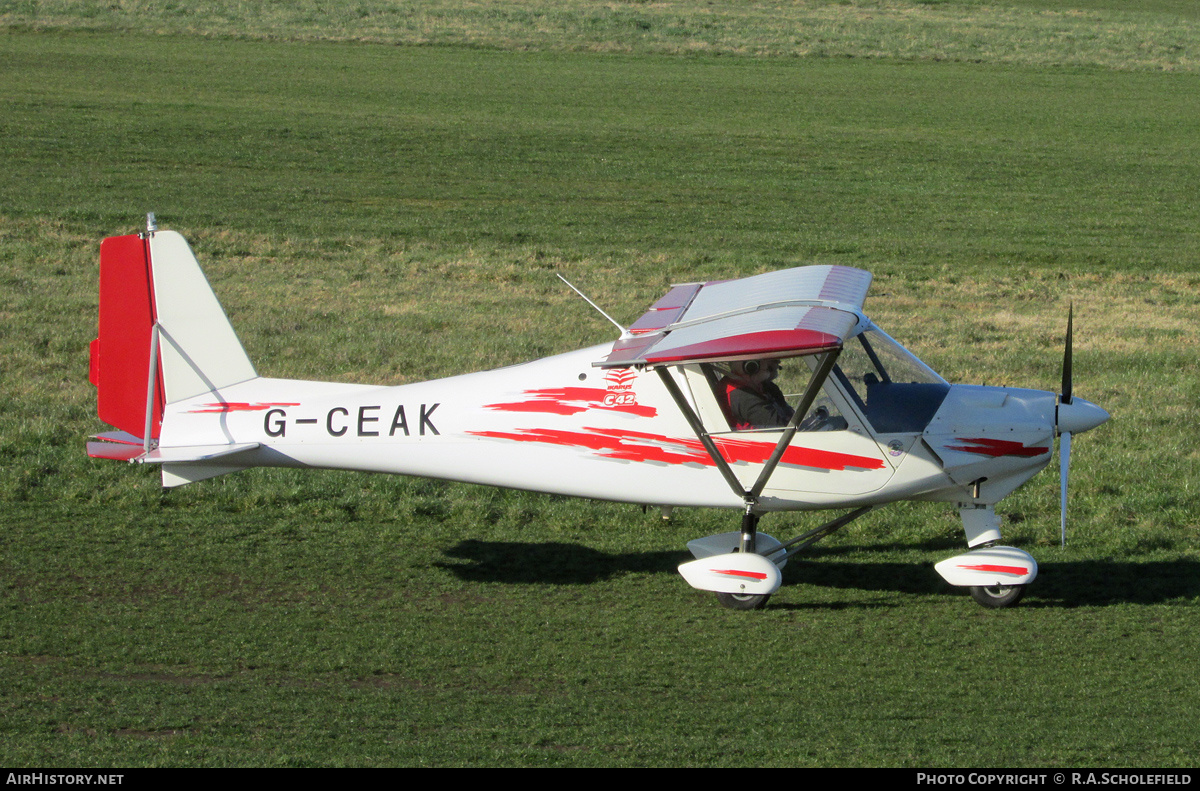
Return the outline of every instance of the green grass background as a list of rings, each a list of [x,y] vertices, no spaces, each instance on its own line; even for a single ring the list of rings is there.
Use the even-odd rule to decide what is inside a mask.
[[[0,2],[0,764],[15,766],[1193,766],[1197,750],[1195,656],[1200,581],[1196,442],[1200,194],[1200,14],[1187,2],[620,2],[236,3]],[[1075,441],[1069,546],[1057,547],[1058,479],[1052,468],[1000,505],[1007,540],[1037,556],[1042,575],[1018,609],[988,612],[940,582],[931,565],[963,547],[957,516],[947,507],[906,503],[868,516],[788,566],[784,588],[761,613],[728,613],[675,574],[687,539],[732,528],[734,515],[681,508],[669,524],[636,508],[414,479],[258,470],[162,493],[152,470],[86,459],[82,439],[100,429],[85,371],[95,320],[98,240],[140,229],[145,211],[189,237],[261,374],[396,384],[507,364],[611,339],[611,328],[553,278],[562,271],[622,321],[632,320],[673,281],[746,275],[801,263],[846,263],[876,273],[867,312],[951,380],[1057,389],[1067,305],[1076,306],[1076,392],[1109,408],[1114,420]],[[785,538],[812,524],[811,517],[775,516],[763,528]]]

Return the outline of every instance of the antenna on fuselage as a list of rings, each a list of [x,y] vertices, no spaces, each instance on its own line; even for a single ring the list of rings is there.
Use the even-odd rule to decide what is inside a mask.
[[[581,291],[560,274],[556,272],[556,276],[572,289],[576,293],[605,318],[620,330],[622,337],[628,337],[629,333],[627,329],[620,324]]]

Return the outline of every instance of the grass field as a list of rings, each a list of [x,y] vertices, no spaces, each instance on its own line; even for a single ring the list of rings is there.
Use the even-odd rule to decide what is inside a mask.
[[[1200,396],[1200,13],[1186,1],[689,3],[366,1],[332,11],[314,1],[83,4],[0,0],[0,764],[10,766],[1195,766],[1200,689],[1193,663],[1200,617],[1200,458],[1193,423]],[[86,459],[82,439],[98,430],[86,348],[94,336],[98,240],[138,230],[147,211],[190,239],[261,374],[395,384],[504,365],[611,339],[610,327],[553,278],[562,271],[622,321],[632,320],[673,281],[732,277],[806,263],[847,263],[876,273],[867,313],[952,381],[1057,389],[1067,306],[1076,307],[1075,392],[1110,409],[1114,420],[1074,442],[1070,543],[1058,547],[1058,472],[1051,468],[1001,504],[1006,540],[1037,556],[1042,574],[1019,608],[988,612],[940,582],[931,565],[964,545],[954,509],[908,503],[867,516],[786,569],[786,586],[761,613],[726,612],[675,574],[687,539],[732,528],[734,515],[682,509],[669,524],[634,507],[412,479],[260,469],[163,493],[152,470]],[[763,526],[789,537],[812,520],[784,515]]]

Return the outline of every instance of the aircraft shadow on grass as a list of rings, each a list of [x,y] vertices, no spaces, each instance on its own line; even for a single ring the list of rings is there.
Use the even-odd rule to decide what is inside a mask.
[[[678,564],[691,558],[686,552],[670,551],[611,554],[580,545],[560,542],[540,543],[487,541],[466,539],[445,552],[453,562],[435,564],[465,581],[517,584],[590,584],[628,573],[675,573]],[[1140,563],[1111,560],[1090,560],[1044,563],[1022,607],[1067,607],[1162,603],[1176,599],[1200,596],[1200,562],[1183,559]],[[839,589],[915,594],[933,594],[953,591],[934,571],[931,563],[841,561],[834,558],[850,552],[861,555],[863,547],[812,550],[803,557],[793,557],[784,571],[785,582]],[[942,547],[919,545],[912,548],[933,549]],[[899,549],[880,546],[881,551]]]
[[[557,542],[537,543],[485,541],[468,538],[446,552],[447,556],[466,563],[436,563],[465,581],[519,584],[589,584],[627,573],[674,572],[686,553],[675,551],[611,554],[580,545]]]

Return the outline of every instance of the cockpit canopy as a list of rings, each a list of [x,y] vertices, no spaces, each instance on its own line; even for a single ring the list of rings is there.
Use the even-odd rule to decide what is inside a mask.
[[[865,422],[875,434],[920,433],[927,427],[948,393],[951,385],[885,333],[869,324],[865,330],[846,339],[835,365],[819,394],[798,426],[800,431],[837,431]],[[738,363],[703,363],[691,370],[704,376],[692,383],[694,393],[709,389],[699,384],[706,379],[721,412],[697,403],[710,431],[783,431],[785,419],[747,427],[734,418],[729,385],[730,375],[737,372]],[[772,383],[766,387],[776,387],[789,406],[796,407],[822,355],[812,354],[781,358],[764,358],[755,362],[762,364],[771,363]]]
[[[855,401],[859,410],[877,433],[919,433],[926,428],[949,391],[951,385],[885,333],[872,326],[863,332],[846,340],[832,375],[840,382],[847,395]]]

